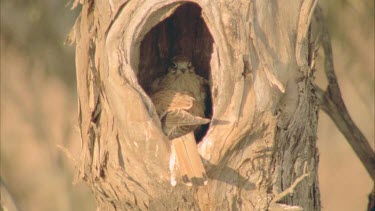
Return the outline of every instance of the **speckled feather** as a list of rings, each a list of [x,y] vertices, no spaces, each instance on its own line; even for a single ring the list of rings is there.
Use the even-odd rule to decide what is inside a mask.
[[[173,58],[172,66],[168,69],[168,73],[163,77],[156,79],[152,85],[153,93],[151,97],[161,121],[163,131],[172,142],[173,152],[175,153],[182,178],[185,184],[190,185],[200,185],[207,184],[207,176],[204,167],[197,149],[196,142],[194,136],[194,131],[200,125],[209,123],[210,119],[204,118],[205,108],[205,100],[206,94],[205,92],[206,80],[195,73],[190,61],[185,57],[178,56]]]
[[[167,75],[156,80],[156,84],[153,85],[154,88],[152,98],[158,114],[162,121],[163,129],[164,131],[168,131],[172,130],[171,128],[164,130],[166,127],[171,127],[175,122],[173,129],[175,129],[174,134],[178,136],[178,130],[182,129],[180,136],[186,134],[186,132],[194,131],[198,125],[208,123],[209,119],[204,119],[205,107],[204,103],[206,96],[205,90],[206,80],[194,72],[194,67],[189,68],[186,64],[186,71],[182,73],[182,72],[173,71],[173,68],[169,68]],[[181,64],[187,63],[189,62],[186,57],[175,57],[174,62]],[[190,121],[190,131],[188,131],[188,121]],[[181,111],[185,111],[189,113],[182,112],[179,114],[177,113]],[[183,129],[179,127],[183,125]]]

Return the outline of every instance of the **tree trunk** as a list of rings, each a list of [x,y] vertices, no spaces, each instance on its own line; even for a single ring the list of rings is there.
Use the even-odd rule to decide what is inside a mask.
[[[76,60],[79,106],[79,124],[81,132],[82,144],[78,179],[83,179],[92,190],[96,198],[98,209],[106,210],[276,210],[285,208],[311,210],[320,210],[320,201],[317,172],[318,156],[316,145],[316,135],[318,108],[312,82],[313,58],[309,37],[310,18],[316,2],[312,0],[300,1],[236,1],[222,0],[218,1],[200,0],[185,1],[177,0],[105,0],[99,1],[81,0],[82,11],[70,35],[71,41],[76,41]],[[151,82],[166,73],[168,60],[179,53],[190,56],[198,74],[207,79],[210,85],[210,99],[206,106],[211,123],[196,137],[199,142],[197,146],[209,177],[208,185],[201,187],[188,187],[180,183],[175,186],[170,185],[169,157],[171,144],[161,130],[159,118],[149,96]]]

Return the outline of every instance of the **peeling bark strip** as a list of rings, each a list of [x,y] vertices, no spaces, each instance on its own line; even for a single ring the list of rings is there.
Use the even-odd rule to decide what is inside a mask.
[[[79,106],[79,120],[82,142],[78,179],[84,180],[91,189],[101,210],[256,210],[277,209],[279,203],[307,210],[320,210],[319,193],[317,174],[318,159],[316,145],[317,105],[312,85],[308,56],[309,52],[307,30],[315,1],[287,1],[282,3],[275,1],[234,1],[222,0],[218,1],[200,0],[189,1],[173,0],[110,0],[104,1],[76,0],[73,6],[82,5],[82,11],[70,35],[71,42],[76,41],[76,60]],[[207,116],[211,117],[211,125],[195,137],[201,140],[198,145],[209,178],[208,185],[200,188],[191,188],[178,183],[174,188],[169,184],[170,176],[168,166],[170,151],[170,143],[161,131],[159,119],[149,94],[152,81],[165,74],[168,60],[177,53],[190,56],[198,74],[209,81],[211,97],[206,103]]]

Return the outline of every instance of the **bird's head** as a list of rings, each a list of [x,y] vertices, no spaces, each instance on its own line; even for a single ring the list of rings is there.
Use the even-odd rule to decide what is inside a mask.
[[[189,58],[185,56],[174,56],[172,60],[170,65],[168,69],[168,73],[178,74],[193,73],[194,73],[194,68]]]

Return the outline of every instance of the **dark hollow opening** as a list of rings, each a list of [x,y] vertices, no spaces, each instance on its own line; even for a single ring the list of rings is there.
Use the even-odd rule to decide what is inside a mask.
[[[186,3],[181,6],[168,18],[158,24],[147,33],[141,43],[140,50],[140,58],[138,70],[138,76],[139,82],[147,94],[151,94],[151,83],[157,78],[166,74],[169,62],[173,56],[180,55],[184,55],[190,57],[195,68],[196,73],[210,81],[210,63],[213,45],[213,39],[201,15],[201,9],[198,4],[190,3]],[[207,92],[206,113],[206,117],[212,118],[212,109],[210,88]],[[208,125],[204,125],[202,129],[195,132],[196,140],[200,141],[208,129]]]

